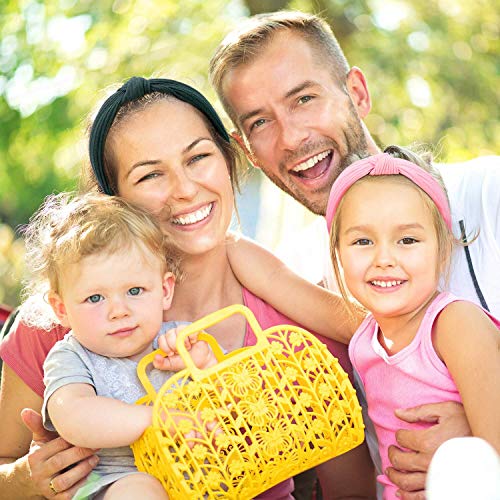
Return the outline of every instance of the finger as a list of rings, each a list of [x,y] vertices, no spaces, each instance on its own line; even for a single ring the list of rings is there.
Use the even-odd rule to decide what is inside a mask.
[[[397,495],[401,500],[426,500],[426,498],[425,491],[411,492],[404,492],[400,490],[398,490]]]
[[[395,409],[395,415],[402,420],[410,423],[421,422],[428,422],[432,423],[438,422],[440,418],[449,414],[450,413],[454,413],[458,411],[462,405],[455,402],[446,402],[442,403],[433,403],[420,405],[412,408],[400,409]]]
[[[401,472],[391,467],[386,469],[386,474],[392,483],[396,485],[399,489],[405,492],[418,492],[425,489],[426,474],[421,472]]]
[[[97,464],[99,459],[95,454],[81,461],[63,473],[56,475],[52,480],[52,484],[58,493],[66,493],[79,483],[85,480],[85,479]]]
[[[157,369],[162,370],[171,371],[171,365],[170,358],[171,357],[167,356],[156,355],[154,359],[153,360],[153,366]]]
[[[51,456],[45,461],[44,467],[46,471],[46,474],[52,477],[61,474],[61,471],[68,467],[78,463],[83,460],[86,460],[95,455],[96,450],[86,448],[76,447],[69,445],[69,448]]]
[[[427,453],[431,451],[431,444],[428,442],[427,429],[413,430],[401,429],[397,431],[395,436],[397,443],[401,448],[405,448],[412,451],[422,453]]]
[[[165,358],[158,359],[154,359],[153,363],[155,367],[162,370],[173,371],[177,371],[181,370],[185,368],[185,363],[179,355],[172,355]]]
[[[168,355],[174,352],[171,347],[170,343],[166,334],[159,336],[158,343],[158,345],[161,350],[167,355]],[[175,340],[173,343],[174,347],[175,345]]]
[[[33,435],[32,440],[39,444],[48,442],[53,440],[58,434],[49,431],[44,428],[42,418],[40,414],[30,408],[26,408],[21,411],[21,417],[26,427],[31,431]]]
[[[388,453],[389,459],[393,467],[399,471],[418,472],[426,472],[428,468],[429,462],[428,456],[424,454],[402,450],[395,446],[389,446]]]

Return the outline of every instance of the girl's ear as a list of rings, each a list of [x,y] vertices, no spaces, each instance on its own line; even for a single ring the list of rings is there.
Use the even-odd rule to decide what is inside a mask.
[[[70,328],[67,312],[64,302],[59,294],[55,293],[57,292],[50,291],[48,295],[48,301],[51,307],[59,321],[62,326]]]
[[[166,310],[170,309],[172,303],[174,290],[175,286],[175,276],[170,272],[166,272],[163,278],[163,308],[166,312]]]

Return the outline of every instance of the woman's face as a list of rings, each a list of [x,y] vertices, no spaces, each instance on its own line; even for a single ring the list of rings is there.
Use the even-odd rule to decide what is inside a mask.
[[[108,138],[115,168],[119,195],[158,216],[163,230],[171,236],[183,252],[193,255],[204,253],[222,244],[231,220],[233,208],[233,193],[225,158],[214,141],[199,112],[186,103],[174,99],[158,101],[124,119],[111,132]]]

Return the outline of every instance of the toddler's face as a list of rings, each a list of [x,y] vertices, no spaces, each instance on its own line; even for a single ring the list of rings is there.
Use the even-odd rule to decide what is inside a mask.
[[[85,257],[77,263],[67,266],[61,276],[61,295],[50,294],[49,301],[62,324],[71,328],[78,341],[89,350],[108,357],[127,357],[133,359],[138,359],[150,351],[152,341],[159,330],[163,319],[163,311],[170,307],[174,285],[174,276],[170,273],[163,274],[161,261],[147,250],[132,246],[124,251],[110,254],[106,253]]]

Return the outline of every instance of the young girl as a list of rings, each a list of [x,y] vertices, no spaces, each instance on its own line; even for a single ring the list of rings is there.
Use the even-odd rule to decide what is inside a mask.
[[[500,453],[500,434],[498,424],[500,413],[500,393],[497,386],[500,375],[500,323],[478,306],[440,290],[440,283],[445,283],[454,240],[451,229],[451,216],[446,193],[428,165],[414,153],[392,146],[386,152],[355,162],[341,173],[331,189],[326,216],[331,236],[331,250],[337,279],[346,302],[359,317],[359,309],[353,305],[351,294],[369,313],[348,343],[350,358],[364,385],[368,403],[368,412],[375,426],[383,469],[389,466],[388,447],[396,444],[395,433],[404,423],[396,417],[395,410],[432,402],[455,401],[463,403],[473,434],[488,440]],[[289,282],[287,297],[282,296],[283,304],[272,304],[292,309],[309,301],[312,314],[304,325],[317,327],[334,318],[323,302],[314,305],[311,300],[310,286],[291,277],[267,256],[259,262],[244,261],[244,266],[252,269],[252,275],[244,278],[256,280],[255,270],[260,268],[262,290],[272,282],[273,290],[284,288],[285,281]],[[377,479],[385,486],[384,499],[396,498],[397,489],[384,474]],[[234,250],[229,257],[239,273],[243,262]],[[408,429],[422,424],[407,424]]]
[[[161,336],[166,331],[177,326],[177,322],[162,323],[163,313],[171,304],[177,267],[177,251],[148,215],[119,198],[103,195],[89,194],[72,198],[67,195],[50,196],[30,222],[26,235],[28,261],[36,277],[34,283],[48,287],[48,301],[62,326],[71,328],[70,332],[51,349],[44,364],[44,382],[46,386],[42,411],[46,428],[57,431],[61,437],[74,445],[97,449],[100,461],[87,482],[78,492],[75,498],[167,498],[161,483],[151,476],[137,472],[129,445],[140,437],[152,418],[151,407],[133,404],[146,393],[136,375],[137,362],[159,345],[171,355],[175,347],[175,329]],[[187,343],[195,364],[204,368],[216,363],[215,357],[205,342],[197,342],[194,336]],[[152,368],[149,376],[157,391],[172,373]],[[51,481],[50,488],[56,496],[57,490]]]

